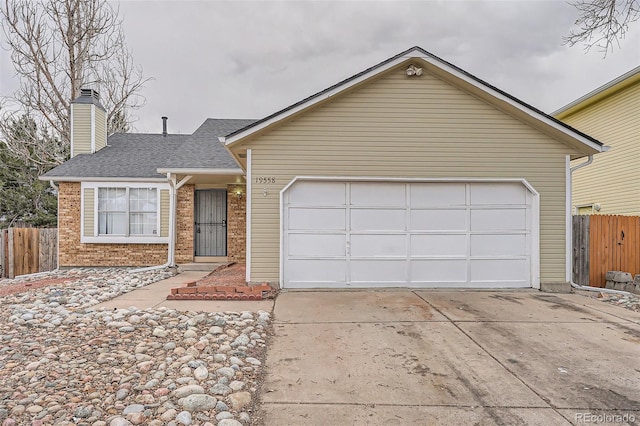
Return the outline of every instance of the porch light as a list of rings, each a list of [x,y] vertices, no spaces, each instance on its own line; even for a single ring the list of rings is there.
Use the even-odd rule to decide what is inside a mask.
[[[242,198],[243,194],[241,190],[237,190],[236,193],[237,198],[240,199]]]

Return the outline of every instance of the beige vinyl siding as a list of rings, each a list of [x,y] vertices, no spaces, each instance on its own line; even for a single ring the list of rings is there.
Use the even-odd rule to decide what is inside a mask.
[[[95,206],[95,190],[92,188],[84,188],[84,204],[83,208],[84,214],[84,231],[83,236],[94,236]]]
[[[632,86],[618,92],[563,119],[568,124],[592,136],[611,147],[611,151],[595,156],[592,164],[575,172],[573,178],[573,206],[597,203],[601,206],[600,214],[640,215],[640,161],[640,82]],[[573,166],[585,160],[577,160]]]
[[[565,282],[565,155],[575,153],[571,149],[499,110],[436,77],[426,74],[418,78],[408,78],[403,68],[396,68],[370,84],[337,97],[242,145],[252,150],[252,238],[251,281],[277,282],[279,278],[279,191],[296,176],[351,176],[428,178],[526,178],[540,193],[541,282]],[[275,177],[276,184],[266,185],[255,182],[258,177]]]
[[[91,105],[87,104],[72,104],[73,122],[73,152],[71,153],[71,157],[81,154],[91,153]]]
[[[160,190],[160,237],[167,237],[169,233],[169,227],[170,205],[170,201],[169,190]]]
[[[95,152],[105,147],[107,142],[106,117],[106,113],[100,107],[95,107]]]

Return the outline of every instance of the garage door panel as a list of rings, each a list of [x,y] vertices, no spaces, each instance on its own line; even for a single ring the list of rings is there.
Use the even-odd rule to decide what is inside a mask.
[[[350,252],[352,257],[388,257],[399,256],[406,258],[407,254],[406,239],[406,235],[381,234],[383,235],[369,234],[363,235],[355,234],[351,234]]]
[[[412,209],[410,212],[410,225],[409,227],[411,231],[465,231],[467,228],[467,211],[462,209],[453,210],[453,209],[432,210]]]
[[[406,206],[406,195],[405,184],[391,183],[360,182],[351,184],[350,201],[352,206],[374,206],[378,207],[387,206]]]
[[[519,281],[528,281],[527,269],[528,265],[527,259],[471,259],[470,264],[470,277],[471,281],[489,281],[493,282],[500,281],[508,281],[512,282]]]
[[[417,282],[437,283],[440,282],[467,282],[467,259],[431,259],[427,260],[411,260],[411,282]]]
[[[501,209],[498,208],[494,209],[481,209],[471,210],[470,217],[470,231],[509,231],[513,230],[524,231],[527,229],[527,213],[526,209]]]
[[[411,256],[446,256],[450,255],[457,256],[467,256],[467,234],[426,234],[422,235],[418,234],[410,235]]]
[[[293,230],[345,230],[345,217],[346,213],[344,209],[339,208],[335,209],[326,208],[322,209],[294,207],[288,208],[288,229]]]
[[[318,256],[322,257],[331,256],[346,256],[346,234],[335,235],[327,234],[289,234],[288,247],[288,256]]]
[[[489,183],[475,183],[470,185],[470,205],[522,205],[526,204],[527,198],[527,190],[523,185],[519,184]]]
[[[285,288],[323,288],[387,286],[470,288],[495,287],[531,287],[531,266],[533,237],[532,228],[537,211],[533,211],[532,196],[523,184],[508,182],[332,182],[328,181],[294,183],[283,195],[283,270]]]
[[[504,235],[496,234],[489,234],[487,235],[478,234],[470,236],[471,256],[523,256],[528,254],[527,245],[527,234]]]
[[[466,185],[463,183],[413,183],[410,187],[411,208],[438,207],[463,206],[466,204]]]
[[[383,260],[351,260],[350,264],[351,278],[351,282],[386,283],[394,282],[399,283],[406,283],[407,279],[407,264],[406,260]]]
[[[388,209],[351,209],[350,214],[350,226],[352,231],[371,231],[392,230],[404,231],[406,227],[406,212],[404,209],[400,210]]]
[[[290,205],[316,206],[338,206],[346,204],[346,184],[342,182],[318,182],[306,181],[295,184],[287,193],[288,201]]]
[[[346,260],[300,259],[289,259],[286,272],[289,280],[297,283],[309,282],[313,283],[317,282],[346,283]]]

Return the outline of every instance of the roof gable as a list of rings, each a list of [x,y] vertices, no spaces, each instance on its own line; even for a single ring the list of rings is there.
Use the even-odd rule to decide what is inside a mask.
[[[308,97],[294,104],[219,139],[228,146],[275,125],[292,116],[308,110],[328,99],[357,85],[362,84],[397,66],[417,61],[430,72],[504,110],[544,132],[586,154],[590,154],[603,151],[603,146],[599,141],[550,116],[444,60],[416,46],[392,57],[326,89]]]
[[[603,100],[627,88],[636,83],[640,82],[640,66],[639,66],[616,78],[553,112],[551,115],[559,119],[564,119],[573,114],[579,111]]]

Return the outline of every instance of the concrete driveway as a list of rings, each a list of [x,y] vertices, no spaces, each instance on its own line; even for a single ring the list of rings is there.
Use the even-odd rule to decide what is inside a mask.
[[[603,424],[640,424],[640,314],[579,295],[546,294],[535,291],[510,292],[466,291],[398,291],[313,291],[281,293],[277,298],[274,313],[275,336],[268,349],[266,377],[262,392],[262,416],[266,425],[438,425],[444,424],[549,425],[578,424],[604,420]]]

